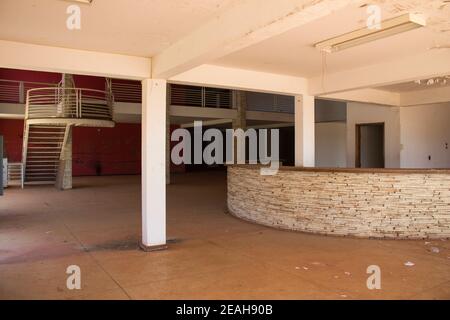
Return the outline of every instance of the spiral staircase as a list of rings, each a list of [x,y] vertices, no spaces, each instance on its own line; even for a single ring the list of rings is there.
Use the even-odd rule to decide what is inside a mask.
[[[63,75],[63,79],[57,87],[39,88],[27,90],[24,128],[22,162],[22,185],[37,184],[54,184],[59,189],[70,189],[72,185],[72,128],[76,126],[97,127],[114,127],[113,114],[114,99],[110,89],[106,91],[76,88],[71,75]]]

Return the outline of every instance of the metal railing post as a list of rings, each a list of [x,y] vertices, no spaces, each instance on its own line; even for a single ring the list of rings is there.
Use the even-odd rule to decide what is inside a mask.
[[[80,88],[79,91],[79,118],[82,118],[82,92]]]
[[[24,166],[23,161],[20,165],[21,169],[21,187],[23,190],[24,186],[24,181],[25,177]]]
[[[25,109],[25,120],[27,120],[29,116],[29,93],[28,90],[26,94]]]
[[[201,106],[204,107],[205,107],[206,103],[205,100],[205,94],[206,88],[204,87],[202,87],[201,92]]]
[[[19,103],[24,103],[25,98],[24,83],[25,82],[21,81],[19,83]]]

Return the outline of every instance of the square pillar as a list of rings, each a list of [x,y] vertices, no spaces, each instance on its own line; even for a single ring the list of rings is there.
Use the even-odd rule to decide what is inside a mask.
[[[306,95],[295,96],[295,166],[302,167],[315,167],[315,96]]]
[[[166,185],[170,184],[171,168],[171,139],[170,118],[170,88],[168,85],[167,100],[166,98],[167,103],[166,110],[166,160]]]
[[[64,190],[72,189],[72,144],[73,126],[67,125],[65,129],[65,133],[59,162],[55,186],[57,189]]]
[[[166,132],[167,128],[166,115],[167,102],[166,89],[167,83],[165,80],[153,79],[146,79],[142,81],[142,199],[142,237],[141,248],[146,251],[160,250],[166,248],[166,138]]]

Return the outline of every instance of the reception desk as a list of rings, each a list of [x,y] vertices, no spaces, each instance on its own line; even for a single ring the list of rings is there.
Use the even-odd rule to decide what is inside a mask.
[[[282,167],[275,176],[260,175],[260,166],[252,165],[233,165],[228,167],[228,208],[230,213],[237,217],[256,223],[277,228],[320,234],[370,238],[425,239],[450,238],[450,170],[441,169],[338,169]]]

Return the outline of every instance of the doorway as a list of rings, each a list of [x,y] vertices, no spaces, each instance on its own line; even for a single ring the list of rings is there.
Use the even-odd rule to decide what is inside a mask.
[[[367,124],[356,124],[356,153],[355,166],[358,168],[385,168],[385,123],[369,123]]]

